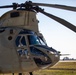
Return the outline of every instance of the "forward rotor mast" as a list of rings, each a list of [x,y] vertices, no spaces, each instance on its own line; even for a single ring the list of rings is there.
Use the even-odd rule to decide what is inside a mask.
[[[55,16],[44,11],[44,10],[39,7],[40,6],[54,7],[54,8],[65,9],[65,10],[76,11],[76,7],[66,6],[65,5],[56,5],[56,4],[32,3],[31,1],[27,1],[25,3],[22,3],[22,4],[13,3],[13,5],[7,5],[7,6],[0,6],[0,8],[13,8],[14,10],[27,10],[29,14],[29,11],[33,11],[33,12],[40,12],[45,15],[48,16],[49,18],[52,18],[54,20],[62,24],[63,25],[75,32],[76,32],[76,26],[63,19],[56,16]],[[29,16],[32,16],[32,15],[29,15]],[[30,17],[29,19],[32,18]],[[31,22],[28,23],[30,24]],[[33,21],[35,21],[32,19]],[[40,5],[38,6],[38,5]],[[38,29],[38,28],[37,29]]]
[[[17,3],[13,3],[13,5],[7,6],[3,6],[3,8],[6,8],[13,7],[13,10],[6,13],[2,16],[1,15],[0,22],[1,26],[3,27],[10,26],[14,26],[23,28],[27,29],[32,30],[37,33],[39,32],[38,28],[39,30],[38,25],[38,21],[36,17],[37,10],[36,12],[34,9],[34,8],[37,9],[34,7],[33,7],[27,3],[26,2],[26,6],[25,4],[17,5]],[[23,6],[24,6],[24,7],[23,8]]]

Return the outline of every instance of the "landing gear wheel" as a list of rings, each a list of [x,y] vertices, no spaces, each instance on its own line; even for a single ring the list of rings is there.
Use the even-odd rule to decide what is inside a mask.
[[[31,75],[33,75],[33,73],[31,72],[28,73]]]
[[[17,74],[20,75],[22,75],[22,73]]]

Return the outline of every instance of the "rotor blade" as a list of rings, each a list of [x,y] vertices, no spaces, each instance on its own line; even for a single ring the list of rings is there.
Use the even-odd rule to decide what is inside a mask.
[[[0,6],[0,8],[10,8],[14,6],[12,5],[8,5],[4,6]]]
[[[11,5],[0,6],[0,8],[12,8],[17,9],[15,8],[20,7],[20,4],[14,3]]]
[[[51,14],[45,12],[41,10],[38,12],[40,12],[49,17],[53,19],[58,22],[67,27],[73,31],[76,32],[76,26],[75,26],[72,24],[66,21],[65,20],[55,16]]]
[[[63,9],[67,10],[74,11],[76,12],[76,7],[68,6],[64,5],[52,4],[39,3],[32,3],[32,5],[35,5],[44,6],[56,8]]]
[[[60,56],[66,56],[71,54],[60,54]]]

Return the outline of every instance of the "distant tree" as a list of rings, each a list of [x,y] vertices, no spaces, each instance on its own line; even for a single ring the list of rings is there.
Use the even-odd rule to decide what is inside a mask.
[[[64,57],[63,60],[69,60],[69,57]]]

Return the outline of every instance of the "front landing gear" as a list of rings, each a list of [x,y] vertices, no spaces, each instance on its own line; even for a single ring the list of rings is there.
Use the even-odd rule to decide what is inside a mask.
[[[33,73],[31,72],[28,73],[31,75],[33,75]]]
[[[29,75],[33,75],[33,73],[31,72],[29,72]],[[22,75],[22,73],[17,74],[20,75]]]
[[[22,73],[17,74],[20,75],[22,75]]]
[[[33,73],[31,72],[29,72],[29,75],[33,75]],[[18,73],[18,75],[24,75],[22,73]],[[15,75],[13,72],[12,75]]]

